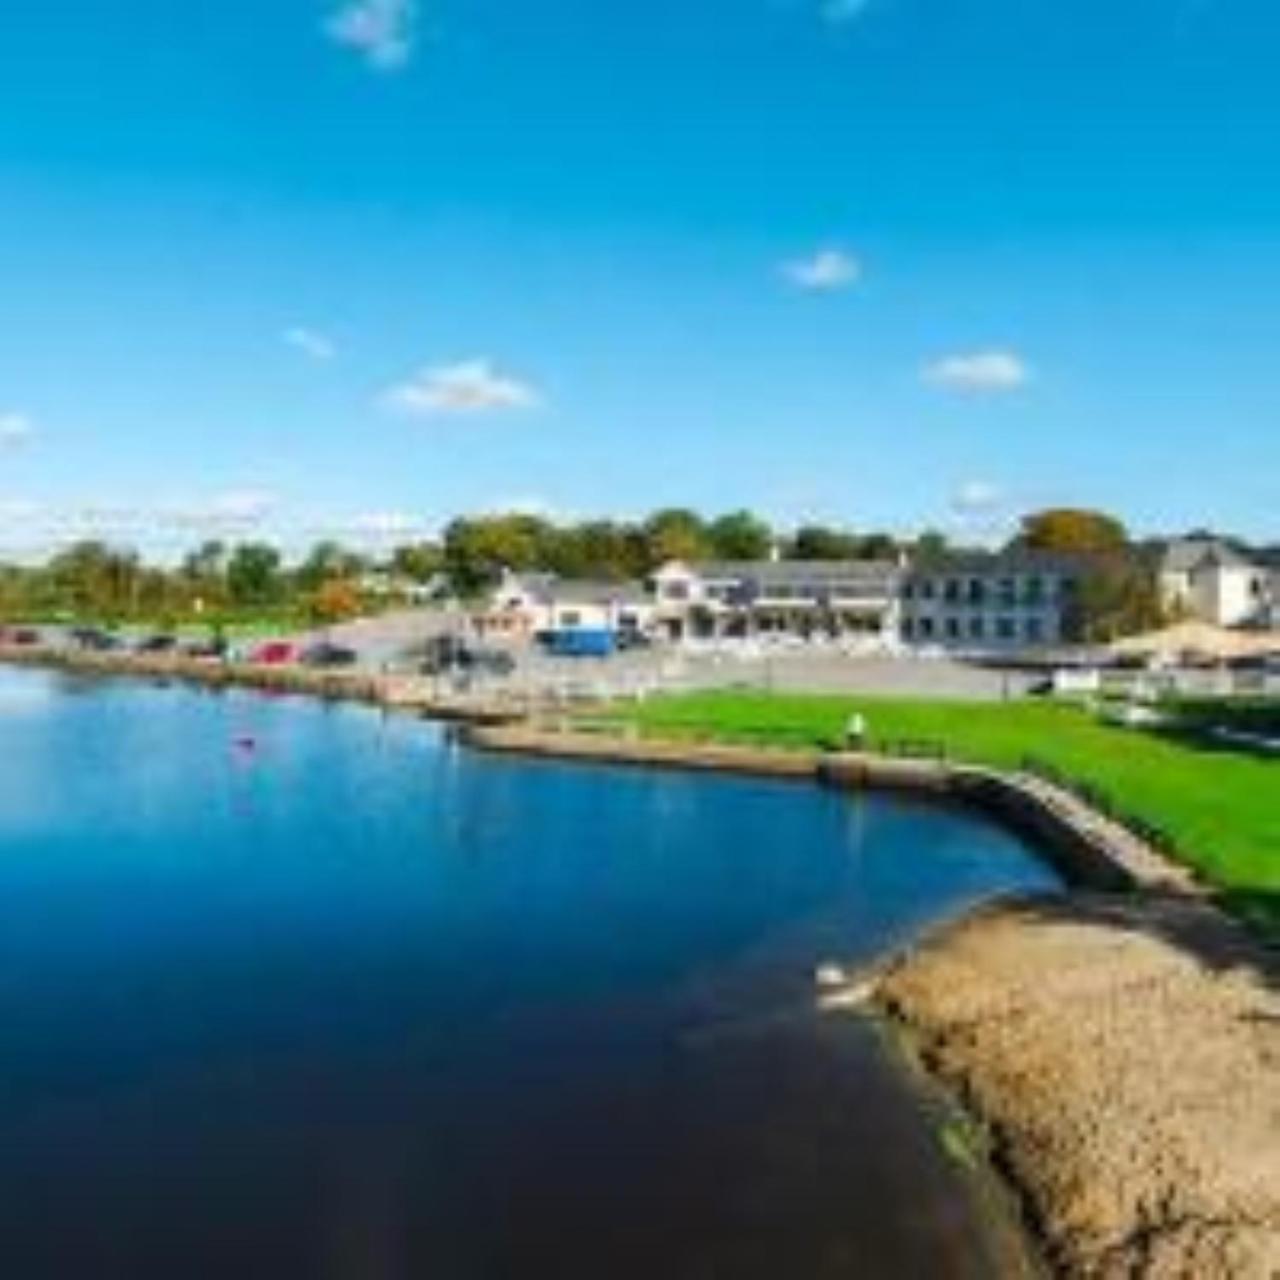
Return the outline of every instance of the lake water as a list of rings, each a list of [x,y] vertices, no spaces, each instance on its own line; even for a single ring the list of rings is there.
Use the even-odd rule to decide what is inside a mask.
[[[482,758],[451,746],[438,727],[358,708],[0,670],[0,1266],[12,1278],[471,1280],[482,1277],[624,1278],[981,1277],[1006,1271],[1006,1234],[978,1209],[974,1184],[943,1152],[929,1108],[868,1026],[814,1011],[814,966],[865,959],[996,891],[1052,886],[1054,877],[1015,837],[965,814],[886,797],[853,798],[807,785]]]

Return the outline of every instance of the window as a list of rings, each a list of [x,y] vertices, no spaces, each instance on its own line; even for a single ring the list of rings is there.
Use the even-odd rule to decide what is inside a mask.
[[[582,616],[578,610],[563,610],[560,614],[560,625],[567,628],[581,626]]]
[[[663,599],[675,602],[684,602],[688,600],[690,595],[689,583],[683,581],[665,583],[662,590]]]
[[[969,580],[968,589],[968,599],[973,604],[979,604],[983,603],[986,593],[985,584],[981,578],[973,578]]]
[[[1017,631],[1015,620],[1009,617],[1000,617],[997,621],[996,625],[997,635],[1000,640],[1010,641],[1016,639]]]
[[[961,595],[961,585],[959,581],[954,579],[950,579],[945,582],[944,597],[948,603],[958,603]]]
[[[961,628],[960,621],[955,618],[947,618],[945,627],[947,638],[957,640],[961,638]]]
[[[935,598],[935,583],[931,580],[924,580],[920,586],[920,598],[926,600],[931,600]]]
[[[926,639],[931,638],[934,634],[934,621],[930,618],[922,618],[919,622],[919,633],[920,637]]]
[[[1025,628],[1025,637],[1030,642],[1036,643],[1043,639],[1043,624],[1040,618],[1031,618],[1026,621]]]
[[[913,619],[906,619],[902,622],[901,631],[904,639],[910,640],[914,637],[915,629],[915,625]]]
[[[971,639],[978,640],[984,639],[986,630],[984,620],[980,617],[975,617],[970,620],[969,627],[969,634]]]

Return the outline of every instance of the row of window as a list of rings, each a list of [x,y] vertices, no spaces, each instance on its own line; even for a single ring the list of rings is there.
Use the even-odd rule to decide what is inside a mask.
[[[991,600],[1009,607],[1018,604],[1037,605],[1054,597],[1055,587],[1059,595],[1070,595],[1074,584],[1068,579],[1033,577],[1022,579],[1007,577],[994,580],[973,577],[966,579],[924,579],[906,582],[903,589],[903,599],[940,600],[952,604],[964,603],[982,605]]]
[[[902,637],[908,641],[915,640],[983,641],[987,640],[1041,642],[1047,638],[1044,621],[1037,617],[1020,620],[1012,617],[1002,616],[995,618],[989,628],[987,619],[976,617],[963,620],[953,617],[938,621],[932,618],[904,619],[901,625]]]

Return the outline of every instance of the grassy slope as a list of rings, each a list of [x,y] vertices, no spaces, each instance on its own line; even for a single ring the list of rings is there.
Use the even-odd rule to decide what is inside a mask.
[[[718,738],[804,747],[838,742],[854,709],[866,716],[868,734],[877,741],[925,740],[945,745],[949,755],[977,763],[1015,768],[1030,754],[1109,797],[1116,809],[1167,833],[1183,856],[1248,913],[1280,926],[1280,763],[1242,753],[1199,748],[1149,733],[1103,725],[1070,705],[1034,702],[978,704],[845,697],[718,692],[657,699],[629,713],[648,735]]]

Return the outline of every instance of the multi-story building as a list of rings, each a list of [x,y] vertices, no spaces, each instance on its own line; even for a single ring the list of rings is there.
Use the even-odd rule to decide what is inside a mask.
[[[1061,645],[1075,639],[1080,584],[1088,566],[1079,557],[1035,551],[953,553],[914,564],[902,585],[901,639],[907,644],[976,650],[995,650]]]
[[[822,561],[808,562],[771,560],[755,562],[668,563],[652,576],[656,627],[669,639],[712,639],[787,633],[810,638],[818,636],[892,638],[897,634],[903,566],[887,561]]]

